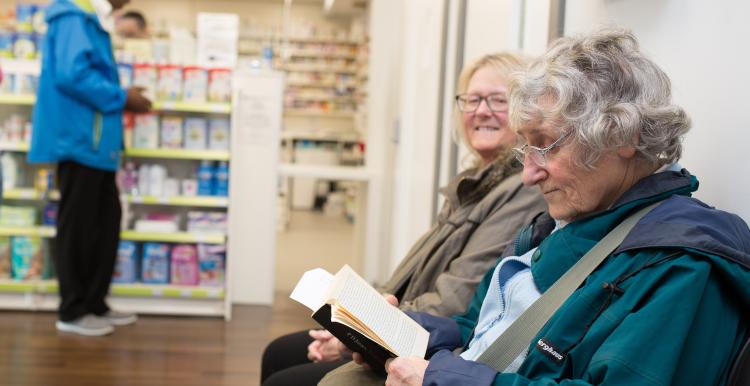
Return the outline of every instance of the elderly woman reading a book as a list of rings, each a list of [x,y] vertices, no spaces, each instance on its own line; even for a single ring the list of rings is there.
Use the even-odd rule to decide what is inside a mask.
[[[689,196],[698,188],[698,179],[676,164],[682,152],[681,140],[691,123],[683,110],[671,102],[670,81],[664,72],[640,52],[635,38],[628,30],[604,29],[589,35],[558,40],[526,72],[517,76],[511,84],[511,125],[522,137],[515,154],[524,162],[523,181],[539,187],[549,205],[549,213],[557,222],[556,230],[538,246],[521,255],[504,258],[482,281],[467,313],[450,319],[419,312],[410,315],[430,332],[427,358],[400,357],[387,362],[387,385],[724,385],[731,364],[749,333],[750,285],[750,229],[740,217],[711,207]],[[380,383],[385,379],[349,364],[328,374],[321,385]],[[586,271],[580,262],[590,262],[595,256],[601,258]],[[546,315],[537,304],[556,304]],[[517,351],[513,349],[516,337],[523,337]],[[583,273],[577,281],[565,273]],[[451,351],[463,347],[459,356]],[[557,291],[568,286],[567,294]]]
[[[378,289],[382,292],[393,294],[400,299],[400,309],[427,312],[435,315],[448,316],[465,311],[477,285],[486,271],[495,265],[497,259],[511,242],[517,230],[546,208],[546,204],[538,191],[522,184],[520,173],[521,165],[513,157],[510,150],[516,141],[516,135],[508,127],[507,79],[512,72],[523,69],[525,64],[518,56],[502,53],[482,57],[465,68],[459,79],[456,106],[460,116],[457,133],[475,156],[476,162],[474,166],[454,178],[441,192],[446,200],[435,225],[415,243],[386,284]],[[326,331],[304,331],[278,338],[264,351],[261,377],[264,385],[291,385],[316,384],[326,373],[351,359],[340,356],[337,341]]]

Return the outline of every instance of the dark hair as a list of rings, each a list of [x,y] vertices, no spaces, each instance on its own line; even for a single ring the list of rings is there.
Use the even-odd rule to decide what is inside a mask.
[[[147,22],[144,16],[141,12],[132,10],[130,10],[119,17],[122,19],[127,19],[129,18],[135,20],[139,28],[143,30],[147,28]]]

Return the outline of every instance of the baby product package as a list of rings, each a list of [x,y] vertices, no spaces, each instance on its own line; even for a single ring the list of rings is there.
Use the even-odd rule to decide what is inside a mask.
[[[117,252],[117,258],[114,272],[112,282],[117,283],[132,283],[136,282],[138,278],[137,271],[137,265],[138,259],[137,246],[135,242],[126,240],[122,240],[119,244]]]
[[[199,282],[200,286],[220,287],[224,285],[225,271],[225,265],[226,247],[223,245],[218,245],[198,244],[199,274]]]
[[[12,238],[11,245],[11,264],[12,278],[17,280],[42,279],[42,272],[44,263],[44,259],[42,247],[42,241],[39,237],[17,236]]]
[[[189,117],[184,120],[184,145],[185,149],[202,150],[206,148],[207,140],[207,121],[205,118],[197,117]]]
[[[143,244],[143,252],[141,270],[141,278],[143,283],[152,284],[169,284],[169,245],[164,243],[152,243],[148,242]]]
[[[158,68],[157,95],[157,100],[170,101],[179,101],[182,97],[182,69],[180,66],[172,65],[160,65]]]
[[[11,278],[11,241],[10,237],[6,236],[0,236],[0,279],[7,279]]]
[[[229,150],[230,121],[226,118],[212,118],[209,123],[208,148],[214,150]]]
[[[171,255],[171,284],[178,285],[198,285],[199,281],[199,276],[198,259],[195,245],[181,244],[173,247]]]
[[[135,148],[145,148],[149,149],[158,148],[159,144],[159,126],[158,115],[155,113],[146,113],[144,114],[137,114],[135,117],[135,123],[133,144]]]
[[[183,86],[183,101],[188,102],[203,103],[207,101],[208,79],[208,74],[206,70],[200,67],[190,66],[184,68],[183,77],[184,75]]]
[[[162,116],[161,121],[161,147],[168,148],[183,148],[183,119],[179,116]]]
[[[133,86],[144,87],[144,95],[149,99],[153,101],[155,100],[157,85],[157,70],[154,65],[145,63],[138,63],[133,66],[133,75],[132,82]]]
[[[210,102],[227,103],[231,101],[231,70],[227,69],[220,69],[212,69],[208,71],[208,98]]]

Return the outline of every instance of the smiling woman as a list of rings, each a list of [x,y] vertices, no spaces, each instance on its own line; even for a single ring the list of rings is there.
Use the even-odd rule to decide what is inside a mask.
[[[387,363],[388,385],[609,385],[725,385],[731,364],[750,333],[747,310],[750,306],[750,229],[739,216],[715,209],[689,196],[699,187],[697,179],[676,163],[681,153],[681,141],[690,124],[685,112],[671,101],[670,81],[663,71],[640,52],[635,38],[628,30],[604,29],[588,35],[562,38],[552,44],[546,53],[510,83],[510,124],[527,142],[514,152],[524,161],[523,182],[540,188],[549,206],[549,214],[558,221],[556,229],[538,246],[503,259],[485,276],[465,314],[448,319],[422,313],[409,314],[430,332],[429,359],[399,357]],[[599,242],[634,213],[654,205],[629,231],[623,241],[585,278],[571,286],[576,289],[550,317],[524,312],[565,274],[576,275],[582,271],[573,267],[592,249],[607,249]],[[524,349],[511,350],[504,346],[496,347],[511,360],[499,364],[486,356],[489,347],[513,331],[509,327],[528,318],[542,326]],[[358,384],[383,384],[383,380],[354,367],[341,367],[324,379],[321,385]],[[488,122],[468,120],[476,130],[481,132]]]

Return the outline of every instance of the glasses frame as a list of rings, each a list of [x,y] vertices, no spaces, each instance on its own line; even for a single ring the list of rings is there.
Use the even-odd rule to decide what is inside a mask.
[[[485,96],[481,96],[472,94],[459,94],[455,96],[455,99],[458,110],[462,112],[468,112],[472,113],[476,112],[483,101],[484,101],[490,111],[495,112],[507,112],[508,108],[507,95],[504,93],[493,93]],[[499,95],[503,95],[506,99],[505,107],[501,109],[497,110],[492,108],[488,98]],[[470,95],[479,98],[477,105],[474,109],[462,109],[461,104],[462,106],[461,98],[466,98]]]
[[[563,140],[570,135],[571,131],[566,131],[551,144],[543,148],[541,148],[527,144],[520,147],[511,148],[516,159],[520,162],[525,165],[525,161],[528,156],[537,166],[542,167],[546,166],[547,162],[547,153],[554,149],[563,145]]]

